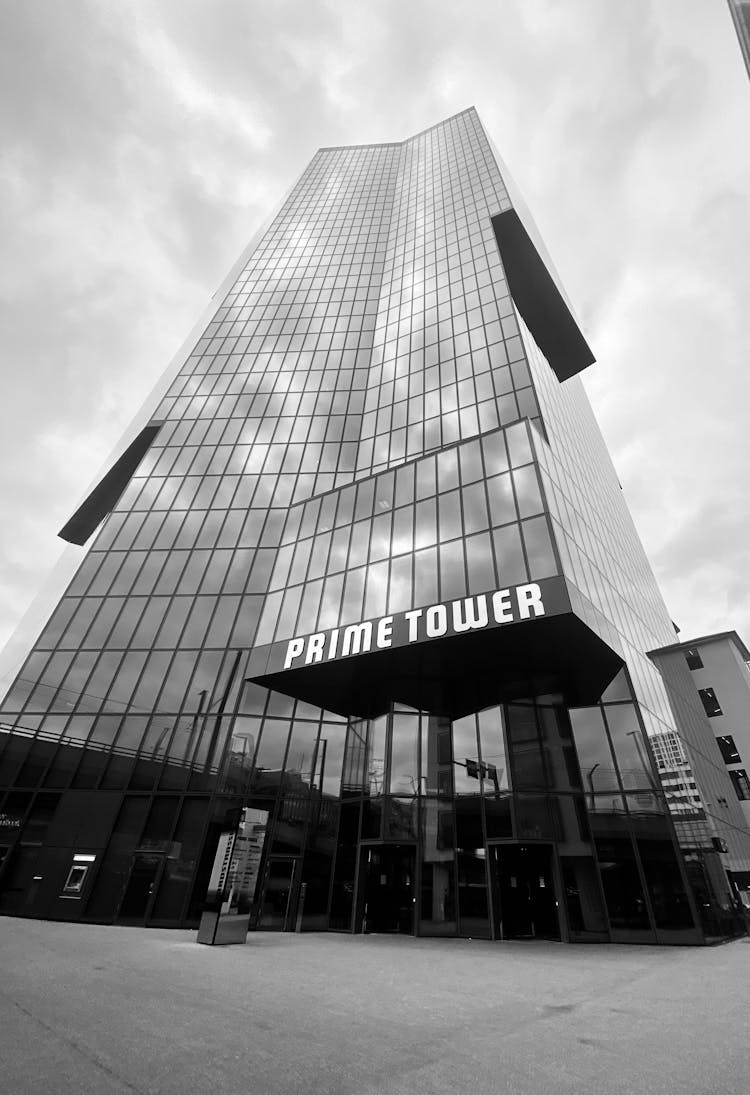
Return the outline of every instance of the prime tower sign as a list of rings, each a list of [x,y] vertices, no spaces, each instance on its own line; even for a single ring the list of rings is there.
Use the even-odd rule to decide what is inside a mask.
[[[346,715],[376,713],[393,698],[427,710],[462,710],[472,703],[490,701],[500,687],[527,695],[530,677],[545,681],[548,692],[561,688],[580,699],[598,695],[622,663],[620,657],[574,608],[573,597],[581,597],[560,574],[541,579],[351,623],[255,648],[248,666],[247,678],[274,690]]]
[[[541,587],[538,583],[528,583],[487,593],[408,611],[292,639],[287,643],[283,669],[288,669],[412,643],[479,630],[492,626],[514,623],[546,615]]]

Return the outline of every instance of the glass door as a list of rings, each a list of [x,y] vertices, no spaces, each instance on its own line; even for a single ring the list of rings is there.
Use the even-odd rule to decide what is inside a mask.
[[[560,940],[560,931],[553,868],[553,851],[550,844],[522,844],[509,842],[489,846],[493,893],[493,910],[495,937],[501,939],[545,938]]]
[[[277,858],[271,857],[268,861],[264,877],[259,916],[257,927],[262,930],[288,931],[294,929],[293,916],[293,895],[297,864],[298,860],[291,858]]]
[[[375,844],[361,846],[361,855],[364,859],[364,877],[360,885],[364,885],[364,921],[363,928],[364,932],[414,934],[416,848],[409,845]]]
[[[161,853],[137,852],[133,856],[131,870],[116,919],[120,922],[135,923],[142,923],[146,921],[150,913],[165,865],[165,856]]]

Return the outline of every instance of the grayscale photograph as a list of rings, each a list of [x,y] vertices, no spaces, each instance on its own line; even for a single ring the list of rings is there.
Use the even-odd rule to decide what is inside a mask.
[[[9,1095],[446,1095],[633,1095],[747,1095],[750,987],[750,368],[750,2],[746,0],[265,0],[0,0],[0,486],[0,1088]]]

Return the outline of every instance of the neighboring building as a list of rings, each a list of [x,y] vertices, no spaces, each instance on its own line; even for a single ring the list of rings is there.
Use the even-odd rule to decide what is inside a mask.
[[[594,360],[476,113],[472,108],[401,143],[322,149],[224,284],[207,328],[175,362],[160,397],[144,411],[131,441],[61,534],[81,544],[105,522],[2,705],[5,863],[0,879],[0,912],[91,921],[195,926],[209,889],[232,885],[260,928],[392,931],[499,938],[538,936],[586,941],[698,942],[733,930],[726,880],[699,804],[671,793],[678,835],[647,742],[682,739],[661,675],[644,652],[673,642],[672,627],[578,376]],[[242,810],[246,824],[247,863],[230,866]]]
[[[750,0],[728,0],[731,13],[737,34],[744,61],[749,75],[750,75]]]
[[[722,857],[722,862],[746,903],[750,904],[750,860],[747,843],[750,826],[750,685],[750,652],[734,630],[674,644],[651,653],[652,658],[662,673],[669,692],[691,708],[691,718],[681,720],[683,729],[689,722],[695,728],[693,740],[685,741],[713,836],[728,843],[729,852]]]

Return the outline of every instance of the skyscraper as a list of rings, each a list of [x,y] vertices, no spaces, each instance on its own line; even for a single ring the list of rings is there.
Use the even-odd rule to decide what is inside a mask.
[[[745,65],[750,76],[750,2],[746,0],[728,0],[730,10],[739,42]]]
[[[646,739],[678,730],[659,672],[644,652],[674,641],[671,624],[577,374],[594,360],[474,109],[470,109],[401,143],[321,149],[226,283],[210,324],[174,367],[167,393],[144,416],[132,441],[61,533],[92,546],[2,705],[2,776],[9,790],[0,810],[8,851],[0,883],[0,912],[128,923],[195,925],[207,894],[230,878],[256,928],[398,931],[430,935],[698,942],[718,929],[698,913],[727,901],[717,851],[691,842],[681,851]],[[243,809],[242,864],[231,866],[230,853]]]

